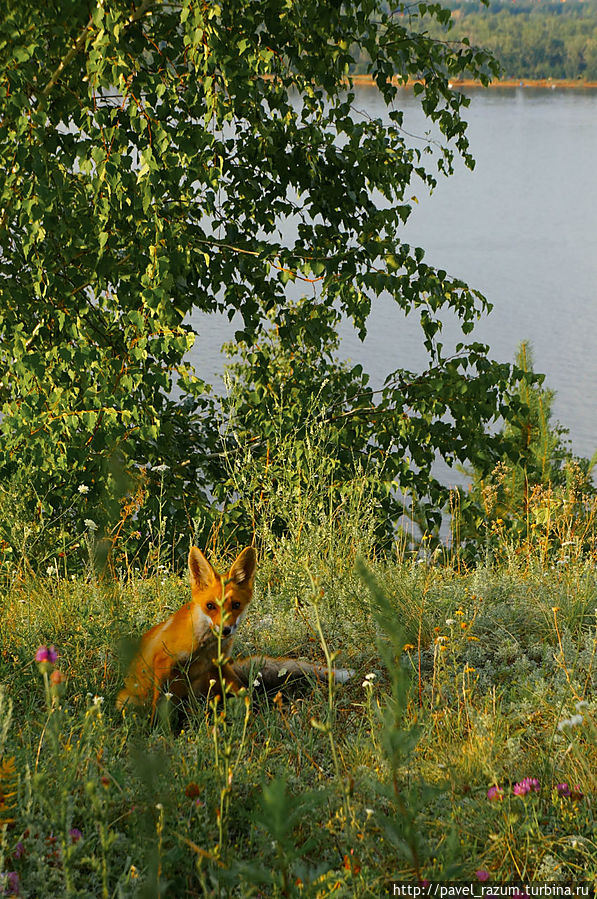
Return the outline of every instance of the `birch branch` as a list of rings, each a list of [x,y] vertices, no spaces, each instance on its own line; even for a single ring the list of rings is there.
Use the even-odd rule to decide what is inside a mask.
[[[66,68],[83,47],[86,41],[87,35],[92,27],[91,18],[89,22],[83,29],[73,46],[59,64],[42,92],[43,96],[47,97],[52,89],[55,85]],[[141,4],[128,18],[124,26],[127,27],[142,18],[151,6],[154,4],[155,0],[144,0]],[[103,4],[102,0],[99,2]]]

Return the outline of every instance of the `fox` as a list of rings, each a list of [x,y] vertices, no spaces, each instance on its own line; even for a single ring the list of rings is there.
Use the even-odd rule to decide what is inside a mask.
[[[257,556],[253,547],[246,547],[238,556],[225,577],[218,573],[198,548],[193,546],[189,552],[188,563],[191,591],[191,600],[167,619],[151,628],[142,636],[138,650],[130,666],[124,685],[116,700],[117,709],[148,706],[151,702],[151,716],[153,721],[162,687],[172,680],[175,696],[185,692],[181,687],[181,667],[187,665],[192,672],[192,688],[196,695],[206,695],[214,683],[220,686],[220,671],[227,690],[237,694],[241,685],[228,661],[219,667],[215,658],[220,647],[223,656],[227,657],[232,640],[252,598]]]
[[[186,705],[191,698],[221,697],[222,691],[238,694],[241,689],[255,687],[269,694],[299,689],[310,684],[312,680],[328,680],[328,669],[305,661],[256,655],[233,661],[228,657],[232,641],[252,599],[256,565],[256,552],[251,546],[242,550],[225,577],[218,573],[197,546],[190,548],[188,563],[191,592],[191,601],[143,635],[126,677],[124,686],[116,699],[116,707],[123,712],[128,707],[147,707],[151,702],[151,720],[155,717],[158,700],[167,683],[167,693],[181,705]],[[337,683],[346,683],[355,673],[350,669],[332,669],[332,676]],[[217,662],[218,648],[224,661]]]

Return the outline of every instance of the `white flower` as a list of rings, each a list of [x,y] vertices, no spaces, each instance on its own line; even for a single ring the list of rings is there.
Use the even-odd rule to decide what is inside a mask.
[[[168,701],[173,698],[174,693],[173,695],[171,692],[166,692],[164,695],[167,701]]]
[[[46,571],[48,576],[52,576],[55,572],[55,569],[53,565],[51,565],[47,567]]]
[[[456,624],[457,623],[455,619],[449,618],[445,620],[445,622],[448,626],[452,626]]]
[[[161,473],[166,471],[169,470],[169,466],[165,464],[161,464],[157,466],[155,466],[152,470],[155,472]]]
[[[563,719],[558,723],[557,728],[561,731],[568,727],[571,728],[578,726],[584,721],[583,716],[579,714],[571,716],[569,719]]]
[[[580,713],[581,711],[582,710],[588,708],[588,702],[584,700],[581,700],[576,703],[575,704],[576,711]]]
[[[94,531],[97,530],[97,524],[91,519],[85,519],[84,522],[85,527],[89,529],[90,531]]]
[[[98,708],[99,708],[104,701],[104,697],[102,696],[95,695],[93,698],[93,705]]]
[[[79,493],[83,495],[88,493],[90,488],[86,485],[82,484],[77,487]]]

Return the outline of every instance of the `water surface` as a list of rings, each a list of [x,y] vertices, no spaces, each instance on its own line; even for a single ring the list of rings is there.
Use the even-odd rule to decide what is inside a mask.
[[[427,261],[481,290],[494,305],[493,313],[481,321],[471,337],[490,344],[492,357],[510,361],[522,339],[533,343],[536,369],[547,374],[546,384],[556,391],[554,416],[569,428],[573,451],[590,457],[597,448],[597,179],[597,91],[517,88],[470,91],[469,137],[476,164],[473,173],[458,162],[454,176],[440,179],[434,194],[428,197],[422,185],[412,187],[419,201],[400,238],[425,249]],[[348,323],[342,329],[341,355],[362,364],[378,387],[387,373],[399,367],[420,369],[426,362],[417,318],[405,318],[389,297],[381,297],[372,308],[367,338],[362,344]],[[191,355],[200,375],[211,380],[223,370],[223,360],[216,347],[233,336],[235,326],[222,317],[197,315],[193,320],[201,334]],[[401,91],[397,103],[405,109],[405,129],[423,137],[428,127],[411,92]],[[386,115],[373,90],[360,86],[354,106],[375,117]],[[453,327],[446,327],[446,345],[460,338]]]

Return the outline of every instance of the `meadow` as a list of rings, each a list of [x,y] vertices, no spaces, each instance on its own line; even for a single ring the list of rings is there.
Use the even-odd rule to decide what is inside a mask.
[[[574,539],[546,556],[544,542],[522,545],[497,533],[498,554],[473,567],[465,567],[454,553],[397,550],[384,561],[367,552],[368,533],[364,511],[308,521],[305,503],[301,527],[278,540],[263,534],[254,599],[235,644],[235,655],[266,654],[306,658],[352,668],[356,672],[348,684],[319,683],[299,696],[267,699],[254,692],[219,703],[198,704],[182,720],[165,697],[153,728],[145,715],[121,714],[114,709],[127,642],[188,600],[187,573],[173,571],[161,552],[159,567],[64,575],[57,564],[43,577],[15,569],[3,582],[1,628],[0,804],[3,895],[29,897],[384,896],[393,880],[411,884],[463,881],[480,885],[547,882],[568,884],[597,883],[597,843],[595,838],[597,585],[593,554],[575,550]],[[207,553],[221,571],[238,550],[214,542]]]

